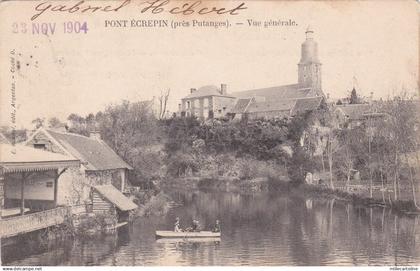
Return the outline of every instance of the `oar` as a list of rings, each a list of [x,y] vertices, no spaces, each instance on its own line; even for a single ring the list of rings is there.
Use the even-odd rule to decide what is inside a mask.
[[[186,231],[186,233],[183,239],[186,239],[187,237],[188,231]]]

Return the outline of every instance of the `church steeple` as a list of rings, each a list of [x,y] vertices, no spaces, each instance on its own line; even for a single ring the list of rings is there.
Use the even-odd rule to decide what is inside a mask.
[[[322,95],[321,72],[321,62],[319,61],[317,44],[314,40],[314,31],[309,25],[305,33],[306,35],[306,40],[302,43],[301,50],[301,58],[298,64],[298,81],[299,85],[303,88],[312,88],[314,92],[318,95]]]

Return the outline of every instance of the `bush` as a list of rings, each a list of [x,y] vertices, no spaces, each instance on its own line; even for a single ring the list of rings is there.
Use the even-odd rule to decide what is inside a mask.
[[[240,172],[239,179],[252,179],[260,177],[264,177],[270,179],[278,179],[281,177],[286,175],[286,172],[283,166],[280,165],[274,161],[260,161],[253,159],[242,159],[237,162],[240,164]]]
[[[192,154],[186,153],[177,152],[177,153],[173,155],[167,160],[168,164],[167,169],[167,174],[174,177],[189,176],[198,171],[199,167],[197,161]]]
[[[160,215],[164,215],[165,214],[169,211],[170,207],[169,203],[170,201],[170,197],[162,192],[161,192],[156,195],[151,196],[142,206],[141,204],[137,214],[140,216]]]

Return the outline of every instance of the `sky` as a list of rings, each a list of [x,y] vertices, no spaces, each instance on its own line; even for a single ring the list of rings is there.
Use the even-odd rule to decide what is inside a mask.
[[[11,125],[12,80],[16,82],[15,95],[17,107],[15,126],[31,128],[31,120],[41,116],[47,118],[55,116],[64,121],[70,113],[77,113],[83,116],[103,110],[110,104],[117,104],[126,99],[133,102],[149,99],[170,88],[170,111],[176,111],[181,98],[189,94],[189,89],[211,84],[218,85],[225,83],[229,92],[296,83],[301,44],[305,39],[305,29],[311,24],[317,42],[322,68],[323,92],[334,98],[345,97],[355,85],[359,94],[376,98],[392,96],[404,89],[414,93],[417,89],[418,75],[418,7],[414,1],[245,1],[248,9],[235,16],[176,17],[168,14],[150,15],[140,14],[136,3],[118,13],[96,14],[44,14],[34,22],[30,21],[36,1],[13,1],[0,4],[0,61],[0,125]],[[228,21],[234,25],[228,29],[200,28],[104,28],[105,20],[151,19]],[[273,20],[294,20],[298,26],[263,28],[247,26],[247,19],[262,21]],[[87,22],[88,32],[75,34],[63,33],[63,23],[68,21]],[[47,23],[56,25],[56,33],[47,35],[32,34],[32,23]],[[13,49],[16,53],[14,58],[22,64],[12,79],[10,54]],[[215,1],[205,5],[232,6],[242,3],[233,1]],[[27,33],[13,33],[14,23],[25,24],[28,29]],[[240,27],[235,22],[244,22]]]

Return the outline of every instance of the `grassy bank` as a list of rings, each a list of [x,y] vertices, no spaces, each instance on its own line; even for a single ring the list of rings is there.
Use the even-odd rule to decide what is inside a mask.
[[[290,195],[296,195],[304,197],[335,199],[351,203],[356,206],[369,207],[378,207],[389,208],[397,213],[407,215],[420,215],[420,210],[415,205],[412,200],[397,200],[399,201],[387,200],[383,201],[378,199],[371,198],[348,192],[337,189],[331,189],[324,185],[313,185],[303,184],[297,185],[287,182],[270,181],[268,186],[270,191],[277,193],[286,193]]]

